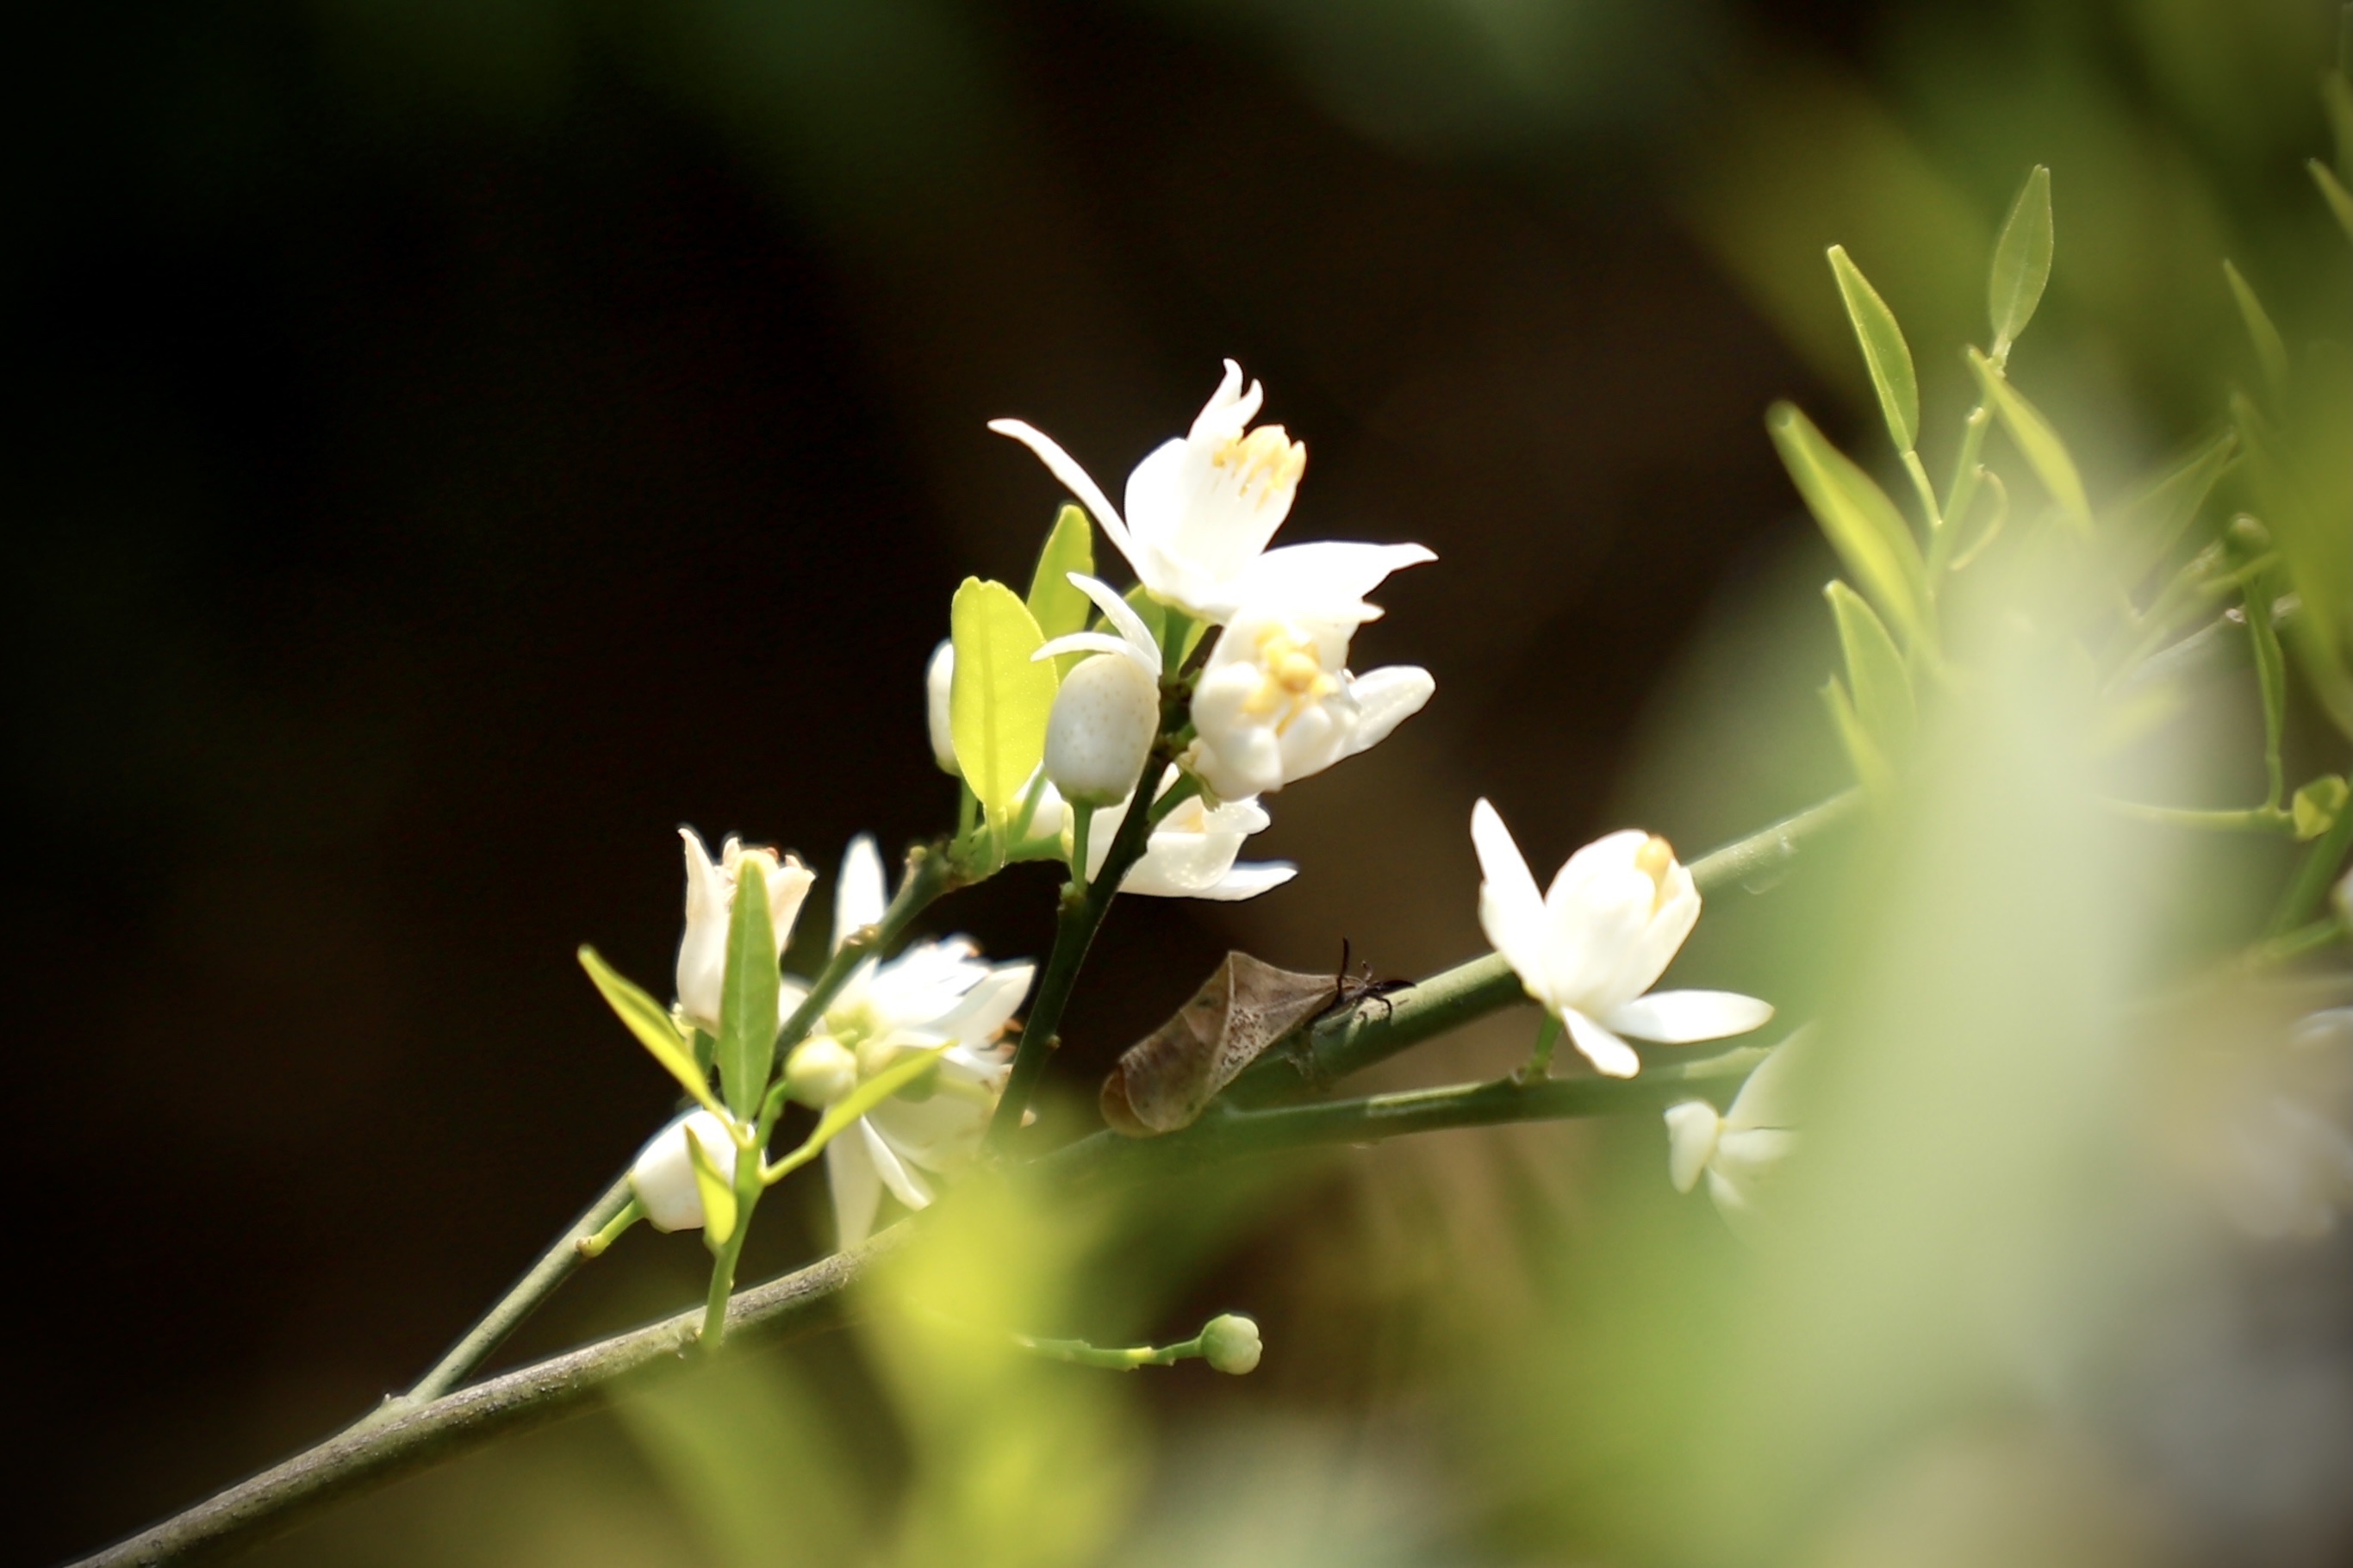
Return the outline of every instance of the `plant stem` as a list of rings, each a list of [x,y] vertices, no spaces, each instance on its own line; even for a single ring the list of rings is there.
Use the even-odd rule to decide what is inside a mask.
[[[1938,507],[1933,486],[1916,450],[1907,448],[1902,455],[1903,463],[1914,484],[1922,507],[1928,534],[1933,543],[1935,536],[1944,531],[1946,519]]]
[[[2283,938],[2310,915],[2326,895],[2330,883],[2343,863],[2349,845],[2353,847],[2353,801],[2341,805],[2329,827],[2313,842],[2272,920],[2267,935]]]
[[[576,1245],[582,1258],[592,1259],[600,1256],[610,1247],[617,1238],[644,1216],[641,1204],[633,1196],[614,1218],[590,1237],[581,1239]]]
[[[1099,1348],[1085,1341],[1071,1339],[1045,1339],[1018,1334],[1011,1337],[1021,1349],[1044,1358],[1107,1370],[1130,1371],[1147,1365],[1172,1365],[1177,1361],[1203,1354],[1201,1336],[1167,1347]]]
[[[2242,809],[2207,809],[2171,807],[2111,798],[2097,803],[2114,814],[2146,824],[2206,831],[2232,832],[2288,833],[2294,830],[2293,815],[2272,805]]]

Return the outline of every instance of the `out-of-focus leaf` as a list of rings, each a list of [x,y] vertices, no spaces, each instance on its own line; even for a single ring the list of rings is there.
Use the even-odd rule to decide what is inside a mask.
[[[1893,763],[1907,753],[1915,725],[1915,699],[1904,660],[1887,629],[1864,599],[1841,580],[1833,580],[1823,589],[1837,625],[1855,715],[1883,757]]]
[[[1989,500],[1984,511],[1985,521],[1978,525],[1964,544],[1956,533],[1955,546],[1946,565],[1947,572],[1957,573],[1965,570],[2000,537],[2011,511],[2007,487],[1997,472],[1980,468],[1980,488],[1989,492]],[[1964,525],[1959,518],[1946,519],[1947,529],[1957,529]]]
[[[2232,407],[2263,520],[2284,561],[2303,611],[2291,622],[2290,634],[2298,662],[2325,711],[2341,731],[2353,735],[2353,668],[2348,668],[2348,644],[2353,644],[2353,531],[2347,528],[2342,509],[2343,476],[2322,473],[2318,481],[2331,495],[2331,504],[2316,503],[2311,486],[2294,466],[2285,439],[2244,396],[2233,396]],[[2323,431],[2314,437],[2325,447],[2329,438]],[[2343,417],[2341,406],[2328,412],[2332,419]]]
[[[931,1070],[941,1054],[951,1047],[946,1045],[907,1052],[882,1071],[860,1083],[850,1093],[828,1107],[807,1140],[765,1170],[764,1178],[771,1183],[812,1160],[831,1141],[876,1107]]]
[[[2318,777],[2295,791],[2291,806],[2295,837],[2306,842],[2327,831],[2347,805],[2349,791],[2346,778],[2334,774]]]
[[[758,858],[746,855],[737,868],[723,980],[721,1029],[715,1051],[723,1096],[737,1119],[749,1119],[756,1110],[766,1089],[779,1024],[780,973],[765,875]]]
[[[2225,258],[2221,268],[2243,321],[2265,383],[2274,398],[2284,400],[2287,392],[2289,363],[2284,340],[2253,290],[2232,262]]]
[[[1989,306],[1996,354],[2002,354],[2022,331],[2036,310],[2051,271],[2054,236],[2049,171],[2040,164],[2034,166],[2014,202],[1996,243],[1989,276]]]
[[[1912,646],[1923,638],[1925,569],[1916,542],[1896,509],[1870,476],[1833,447],[1800,410],[1784,401],[1768,410],[1767,427],[1788,470],[1831,545],[1863,588]]]
[[[715,1250],[725,1244],[734,1232],[737,1216],[737,1201],[731,1183],[717,1168],[691,1125],[683,1131],[689,1160],[704,1214],[704,1237],[707,1245]],[[754,1157],[748,1153],[739,1152],[738,1159]]]
[[[2306,166],[2324,200],[2349,238],[2353,238],[2353,195],[2330,170],[2317,159],[2307,159]]]
[[[611,968],[591,946],[584,945],[577,950],[578,961],[609,1006],[653,1057],[705,1108],[715,1112],[722,1110],[685,1039],[680,1035],[668,1010],[638,986]]]
[[[1035,569],[1025,603],[1044,640],[1084,629],[1092,606],[1084,594],[1068,581],[1071,573],[1092,576],[1092,525],[1083,509],[1066,503],[1059,511]]]
[[[1832,676],[1820,689],[1829,714],[1860,784],[1873,799],[1884,804],[1892,798],[1894,782],[1892,770],[1863,725],[1841,680]]]
[[[1969,359],[1986,395],[2012,440],[2065,519],[2081,534],[2090,533],[2090,507],[2087,494],[2071,455],[2047,419],[2022,395],[1984,355],[1972,349]]]
[[[2237,430],[2226,427],[2140,487],[2114,513],[2111,531],[2116,542],[2118,575],[2127,584],[2136,584],[2169,553],[2238,451]]]
[[[1919,399],[1915,370],[1908,346],[1891,310],[1841,246],[1831,246],[1827,255],[1876,392],[1892,439],[1899,452],[1912,452],[1916,443],[1919,417]]]
[[[1033,662],[1031,656],[1045,639],[1024,602],[1001,583],[966,578],[953,600],[951,623],[955,661],[951,695],[951,729],[959,763],[992,828],[1002,833],[1010,812],[1042,756],[1046,722],[1059,680],[1050,662]]]

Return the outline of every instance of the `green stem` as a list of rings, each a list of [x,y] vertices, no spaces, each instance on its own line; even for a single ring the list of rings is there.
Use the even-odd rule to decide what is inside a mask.
[[[585,1258],[594,1258],[600,1256],[610,1247],[618,1237],[643,1217],[644,1212],[640,1202],[633,1196],[614,1218],[594,1235],[577,1242],[578,1252]]]
[[[2232,832],[2293,833],[2294,820],[2291,813],[2271,805],[2242,809],[2208,809],[2171,807],[2110,798],[2098,802],[2105,809],[2128,819],[2151,825],[2204,831]]]
[[[716,1352],[723,1344],[726,1328],[729,1300],[733,1292],[736,1269],[757,1202],[765,1188],[761,1176],[765,1141],[737,1152],[733,1184],[737,1215],[727,1239],[716,1248],[698,1343],[705,1353]]]
[[[1051,1360],[1109,1370],[1130,1371],[1147,1365],[1170,1365],[1178,1361],[1203,1353],[1201,1337],[1166,1347],[1099,1348],[1085,1341],[1073,1339],[1047,1339],[1017,1334],[1011,1338],[1021,1349]]]
[[[2284,936],[2307,919],[2319,905],[2353,844],[2353,801],[2340,806],[2330,826],[2313,842],[2274,916],[2267,933],[2274,938]]]
[[[1522,1083],[1533,1083],[1546,1080],[1549,1076],[1551,1060],[1564,1028],[1562,1018],[1547,1011],[1540,1026],[1530,1058],[1515,1076]]]
[[[1089,843],[1093,807],[1073,802],[1070,806],[1072,830],[1072,851],[1068,864],[1070,883],[1083,891],[1088,885]]]
[[[1938,515],[1948,521],[1963,518],[1973,500],[1978,480],[1978,463],[1986,435],[1993,417],[1991,404],[1981,402],[1967,417],[1945,501]],[[1932,593],[1954,547],[1947,530],[1939,529],[1937,537],[1931,539],[1928,578]]]
[[[2264,577],[2257,576],[2248,584],[2242,603],[2257,676],[2264,725],[2264,755],[2267,782],[2266,806],[2278,810],[2284,796],[2284,776],[2282,752],[2285,715],[2284,663],[2283,651],[2272,614],[2273,597],[2264,586]]]
[[[1946,514],[1940,511],[1932,484],[1922,461],[1915,450],[1906,449],[1902,455],[1903,463],[1914,484],[1921,504],[1932,545],[1936,536],[1943,531]]]
[[[2269,968],[2346,941],[2350,933],[2345,917],[2335,913],[2272,938],[2259,944],[2249,957],[2249,967],[2256,969]]]

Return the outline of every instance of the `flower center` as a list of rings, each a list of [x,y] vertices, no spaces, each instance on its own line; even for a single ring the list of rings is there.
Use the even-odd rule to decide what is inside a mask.
[[[1252,717],[1263,718],[1279,713],[1278,731],[1287,725],[1302,709],[1340,689],[1337,680],[1324,668],[1314,638],[1289,626],[1275,626],[1261,633],[1255,654],[1261,679],[1244,707]]]
[[[1239,437],[1220,440],[1211,454],[1212,465],[1232,470],[1238,494],[1261,507],[1276,497],[1289,498],[1303,475],[1307,455],[1304,444],[1291,441],[1282,425],[1259,426]]]
[[[1636,868],[1650,878],[1653,886],[1652,911],[1656,911],[1667,897],[1667,879],[1676,861],[1672,847],[1663,837],[1652,835],[1636,850],[1633,862]]]
[[[852,1052],[880,1030],[881,1021],[869,1003],[862,997],[845,1003],[839,1003],[823,1016],[823,1031]]]

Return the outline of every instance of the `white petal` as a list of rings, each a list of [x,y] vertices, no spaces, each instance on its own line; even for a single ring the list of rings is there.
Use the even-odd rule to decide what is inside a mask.
[[[1799,1125],[1792,1085],[1799,1081],[1803,1064],[1810,1054],[1811,1026],[1796,1030],[1748,1075],[1726,1111],[1726,1128],[1737,1131],[1771,1128],[1787,1129]]]
[[[852,839],[845,854],[837,888],[831,950],[838,952],[849,933],[882,920],[888,902],[886,873],[874,838],[862,833]]]
[[[1562,1014],[1572,1041],[1599,1073],[1615,1078],[1630,1078],[1638,1075],[1641,1062],[1637,1053],[1614,1033],[1573,1010]]]
[[[1291,545],[1267,551],[1247,565],[1219,590],[1226,602],[1215,607],[1230,615],[1244,605],[1277,607],[1285,615],[1331,616],[1357,623],[1379,617],[1382,611],[1363,599],[1393,572],[1437,559],[1433,552],[1417,543],[1388,545],[1335,541]]]
[[[1632,998],[1639,989],[1628,979],[1628,957],[1640,939],[1649,914],[1653,888],[1648,878],[1631,869],[1610,873],[1581,884],[1566,884],[1558,878],[1546,899],[1545,946],[1550,983],[1563,1003],[1600,1015]]]
[[[1397,666],[1378,668],[1353,679],[1349,690],[1357,707],[1358,720],[1348,746],[1349,754],[1358,753],[1378,743],[1407,718],[1420,710],[1434,692],[1434,678],[1420,667]]]
[[[1755,1193],[1742,1181],[1712,1168],[1707,1174],[1710,1195],[1727,1226],[1744,1245],[1764,1247],[1775,1229],[1757,1204]]]
[[[633,1163],[629,1173],[630,1186],[655,1229],[666,1232],[702,1228],[706,1216],[686,1142],[691,1135],[723,1177],[732,1180],[737,1151],[723,1124],[709,1111],[698,1110],[676,1118],[649,1141]]]
[[[1288,862],[1237,863],[1218,881],[1195,892],[1191,896],[1212,901],[1238,901],[1254,898],[1291,880],[1297,875],[1297,867]]]
[[[932,1200],[931,1190],[904,1163],[870,1119],[860,1119],[856,1134],[862,1139],[866,1152],[883,1184],[900,1202],[911,1210],[918,1210],[928,1205]]]
[[[1635,870],[1635,855],[1651,836],[1639,828],[1616,831],[1580,847],[1562,867],[1547,890],[1547,899],[1611,870]]]
[[[1722,1121],[1714,1106],[1704,1100],[1692,1100],[1672,1105],[1663,1113],[1670,1137],[1670,1173],[1672,1185],[1678,1193],[1689,1193],[1715,1153]]]
[[[1074,572],[1066,574],[1069,581],[1085,594],[1152,672],[1158,675],[1160,655],[1158,643],[1143,619],[1117,591],[1096,578]]]
[[[1544,997],[1546,982],[1545,942],[1546,922],[1543,903],[1524,858],[1499,815],[1484,797],[1473,805],[1472,835],[1483,878],[1479,903],[1482,927],[1495,950],[1505,957],[1534,994]]]
[[[1021,1005],[1034,979],[1035,966],[1026,963],[1005,965],[995,969],[965,994],[956,1006],[935,1019],[930,1026],[932,1032],[969,1046],[988,1042]]]
[[[1686,941],[1701,912],[1701,900],[1696,891],[1686,886],[1678,891],[1672,891],[1651,916],[1623,960],[1623,977],[1630,994],[1640,994],[1653,986]],[[1682,879],[1688,884],[1688,872]]]
[[[1071,653],[1106,654],[1134,659],[1138,651],[1123,638],[1098,631],[1080,631],[1045,641],[1031,656],[1033,662]],[[1151,665],[1154,674],[1157,674],[1157,662]]]
[[[1753,1030],[1771,1019],[1773,1006],[1758,999],[1729,992],[1689,990],[1651,993],[1621,1005],[1607,1016],[1606,1022],[1611,1029],[1638,1038],[1675,1045],[1720,1038]]]
[[[1015,439],[1029,447],[1069,492],[1084,504],[1123,554],[1130,554],[1128,529],[1104,493],[1089,476],[1056,442],[1021,420],[1008,419],[992,420],[987,426],[991,431]]]
[[[881,1189],[881,1179],[863,1139],[852,1132],[836,1137],[826,1145],[825,1152],[829,1187],[837,1223],[838,1247],[846,1249],[858,1246],[870,1237],[879,1206]]]

